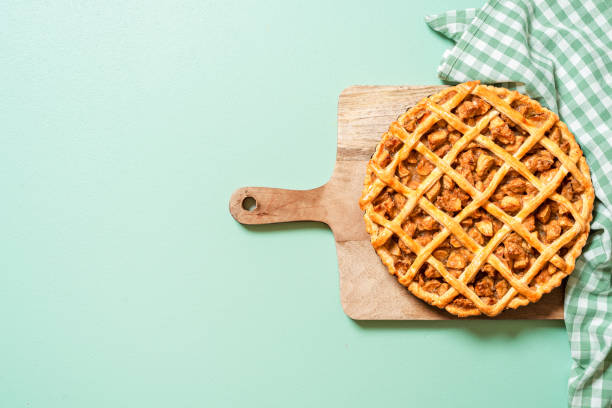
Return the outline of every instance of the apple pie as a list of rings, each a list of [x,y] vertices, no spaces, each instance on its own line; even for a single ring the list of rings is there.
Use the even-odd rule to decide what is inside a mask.
[[[367,166],[364,188],[359,202],[374,249],[390,272],[416,296],[459,317],[479,315],[495,316],[508,308],[516,308],[538,300],[557,286],[572,272],[589,233],[594,194],[588,165],[574,137],[558,116],[527,96],[504,88],[482,85],[477,80],[445,89],[421,101],[398,118],[384,134]]]

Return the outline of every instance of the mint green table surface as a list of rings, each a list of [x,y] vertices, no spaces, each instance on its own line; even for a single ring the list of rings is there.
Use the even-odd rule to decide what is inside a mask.
[[[352,322],[340,307],[336,253],[333,237],[327,227],[313,222],[246,228],[229,217],[228,198],[236,187],[251,185],[309,189],[327,181],[335,161],[337,96],[351,84],[437,84],[436,67],[448,42],[427,29],[422,16],[449,9],[481,5],[479,0],[455,2],[237,2],[111,1],[2,2],[0,6],[0,237],[0,407],[8,407],[436,407],[564,407],[570,359],[567,337],[561,321]]]

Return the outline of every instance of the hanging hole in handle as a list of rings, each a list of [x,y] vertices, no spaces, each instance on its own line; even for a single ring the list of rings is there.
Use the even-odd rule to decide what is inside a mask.
[[[247,211],[252,211],[256,209],[257,207],[257,202],[253,197],[249,196],[246,196],[242,201],[242,208]]]

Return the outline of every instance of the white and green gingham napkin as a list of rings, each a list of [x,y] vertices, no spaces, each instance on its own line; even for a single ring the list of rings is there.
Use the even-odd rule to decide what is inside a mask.
[[[612,115],[612,0],[593,1],[589,0],[557,1],[532,0],[512,1],[490,0],[482,8],[448,12],[426,17],[426,22],[430,27],[457,43],[444,53],[438,72],[440,79],[457,83],[479,78],[484,83],[502,84],[526,93],[557,113],[575,135],[583,150],[590,167],[596,196],[591,235],[573,273],[568,279],[565,300],[565,319],[573,360],[569,382],[569,406],[574,407],[612,407],[612,273]]]

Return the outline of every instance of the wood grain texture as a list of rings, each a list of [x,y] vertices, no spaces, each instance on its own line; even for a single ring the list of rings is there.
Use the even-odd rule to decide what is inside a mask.
[[[302,191],[259,187],[246,187],[235,190],[230,199],[230,212],[237,221],[246,224],[260,224],[306,220],[320,221],[328,224],[333,231],[336,243],[339,267],[341,304],[346,314],[355,320],[433,320],[456,319],[453,315],[429,305],[415,297],[392,276],[388,272],[373,249],[363,221],[363,214],[357,203],[361,193],[366,165],[382,135],[396,118],[421,99],[439,91],[445,86],[353,86],[344,90],[340,95],[338,103],[338,140],[337,159],[334,171],[328,183],[315,189]],[[546,295],[537,303],[514,310],[505,311],[493,319],[563,319],[563,286]],[[242,208],[242,201],[249,196],[256,200],[256,208],[251,211]],[[475,319],[491,319],[480,316]]]
[[[338,140],[337,161],[369,160],[382,134],[387,131],[388,127],[401,114],[414,105],[423,98],[438,92],[446,86],[353,86],[345,89],[340,95],[338,106]]]

